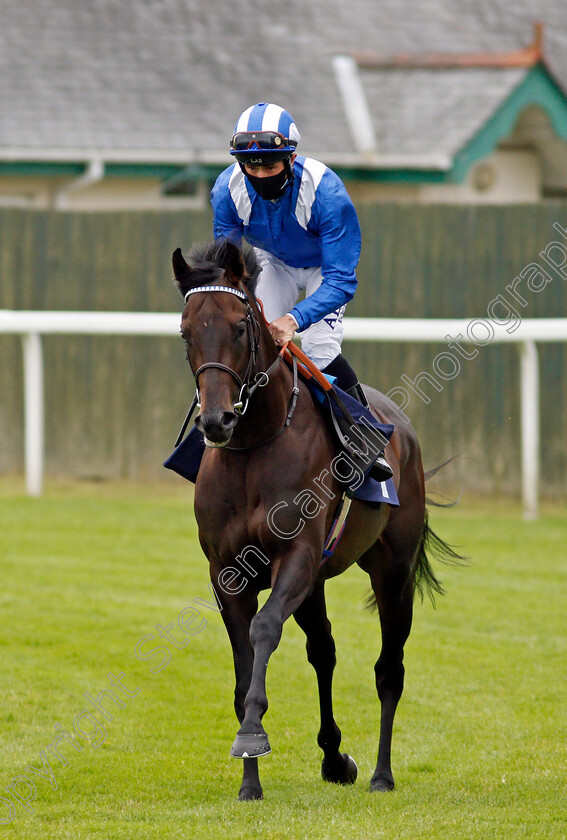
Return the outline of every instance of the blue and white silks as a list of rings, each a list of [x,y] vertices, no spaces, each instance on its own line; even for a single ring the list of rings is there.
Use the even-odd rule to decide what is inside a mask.
[[[322,163],[313,159],[297,156],[293,165],[295,179],[282,197],[274,201],[265,200],[258,196],[237,163],[229,167],[218,177],[211,194],[214,218],[213,227],[215,238],[225,236],[240,245],[243,238],[251,245],[272,253],[288,265],[297,268],[321,267],[323,282],[317,290],[291,310],[300,332],[352,300],[357,284],[355,270],[360,256],[361,234],[356,211],[341,179]]]

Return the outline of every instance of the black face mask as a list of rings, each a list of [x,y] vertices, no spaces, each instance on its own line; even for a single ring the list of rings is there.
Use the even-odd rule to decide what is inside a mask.
[[[246,176],[259,196],[266,200],[275,200],[282,196],[287,186],[291,182],[286,168],[276,175],[266,177],[253,176],[247,173]]]

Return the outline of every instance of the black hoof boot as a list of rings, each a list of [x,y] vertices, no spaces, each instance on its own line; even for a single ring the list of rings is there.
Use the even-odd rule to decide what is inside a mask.
[[[237,758],[256,758],[271,753],[271,749],[266,732],[261,733],[238,733],[233,743],[230,753],[231,756]]]
[[[358,771],[356,763],[352,757],[345,753],[340,755],[340,761],[329,762],[324,759],[322,763],[321,772],[322,778],[326,781],[345,785],[354,783],[357,777]]]

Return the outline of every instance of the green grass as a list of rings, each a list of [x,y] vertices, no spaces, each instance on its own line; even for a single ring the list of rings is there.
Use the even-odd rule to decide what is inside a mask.
[[[336,718],[343,732],[343,747],[357,759],[360,775],[354,787],[338,788],[320,780],[316,683],[304,653],[304,637],[290,621],[268,672],[269,711],[264,719],[274,753],[260,762],[265,801],[237,803],[241,765],[227,755],[237,727],[232,708],[233,678],[231,653],[220,615],[197,605],[208,624],[182,649],[171,648],[171,662],[157,674],[149,670],[161,657],[141,662],[134,653],[138,640],[173,622],[195,597],[210,599],[206,564],[199,550],[188,485],[141,486],[51,485],[42,499],[26,499],[20,485],[0,482],[0,666],[1,796],[27,765],[40,766],[40,755],[55,738],[57,723],[69,732],[82,709],[92,708],[83,697],[110,687],[106,674],[124,672],[123,685],[139,691],[120,708],[107,704],[114,720],[104,722],[107,737],[98,747],[61,747],[68,764],[50,761],[58,786],[54,791],[47,778],[35,776],[37,795],[30,814],[18,803],[13,821],[0,826],[5,838],[239,838],[335,840],[339,838],[405,840],[565,839],[567,682],[565,678],[566,640],[567,518],[565,508],[547,507],[538,523],[523,523],[517,503],[463,499],[456,509],[432,512],[432,527],[472,558],[468,568],[436,567],[448,591],[434,610],[428,602],[416,604],[414,627],[406,651],[406,687],[395,722],[393,757],[396,791],[386,795],[367,792],[377,747],[378,705],[372,678],[379,636],[377,619],[361,608],[369,584],[358,567],[328,584],[329,609],[338,650],[335,692]],[[0,799],[0,820],[8,815],[7,805]]]

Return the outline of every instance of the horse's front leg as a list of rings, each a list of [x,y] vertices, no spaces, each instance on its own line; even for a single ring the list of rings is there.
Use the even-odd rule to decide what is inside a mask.
[[[254,654],[252,674],[249,688],[244,703],[245,714],[231,750],[231,755],[238,758],[259,757],[271,751],[267,735],[262,724],[262,719],[268,707],[266,691],[266,674],[269,658],[277,647],[280,640],[284,623],[310,593],[314,582],[316,562],[312,550],[303,545],[281,559],[278,564],[278,571],[271,593],[264,606],[251,621],[250,632],[250,639]]]
[[[257,610],[257,594],[248,587],[244,592],[228,596],[218,584],[215,586],[222,608],[221,614],[232,646],[235,672],[235,684],[234,707],[238,719],[241,724],[244,718],[244,701],[249,688],[252,674],[254,654],[250,639],[250,627],[251,621]],[[257,758],[245,758],[243,764],[243,776],[238,799],[243,800],[263,799],[263,794],[259,776]]]

